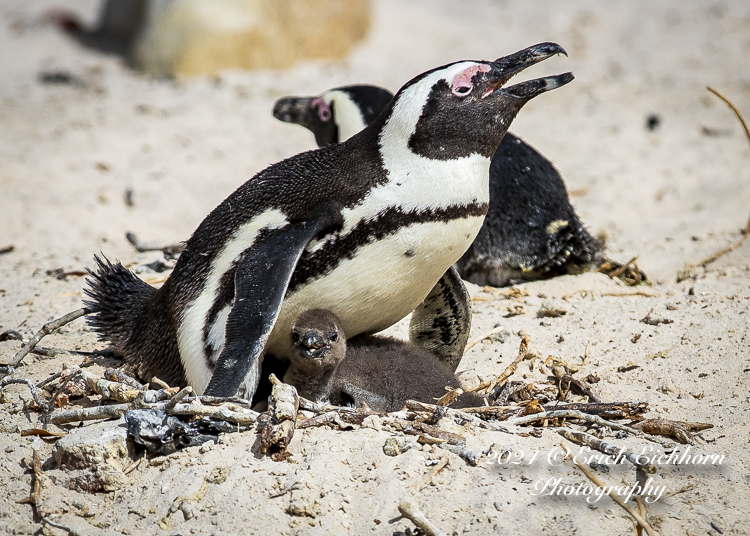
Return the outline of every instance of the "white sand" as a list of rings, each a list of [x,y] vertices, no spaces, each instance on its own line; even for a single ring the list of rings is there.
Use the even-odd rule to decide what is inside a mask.
[[[489,379],[515,358],[521,329],[531,337],[531,349],[542,356],[555,355],[579,366],[589,342],[590,356],[578,376],[594,373],[603,379],[595,387],[605,401],[643,400],[650,404],[649,416],[714,423],[694,450],[726,455],[721,467],[662,467],[654,481],[672,493],[692,483],[692,489],[650,505],[650,518],[661,534],[750,534],[750,455],[748,449],[750,243],[721,258],[691,280],[675,283],[676,271],[738,240],[749,213],[748,141],[730,109],[705,89],[708,84],[725,94],[750,118],[750,6],[747,2],[473,1],[375,1],[371,35],[346,60],[302,65],[282,72],[227,72],[217,79],[152,80],[127,69],[119,58],[88,51],[39,20],[46,9],[66,5],[95,21],[97,2],[3,0],[0,5],[0,246],[15,245],[15,251],[0,256],[0,330],[17,329],[27,338],[45,322],[80,306],[82,277],[55,280],[46,270],[82,270],[99,250],[132,266],[158,259],[158,253],[136,254],[123,236],[130,230],[147,242],[169,243],[186,239],[202,218],[237,186],[270,163],[314,146],[311,133],[274,120],[269,112],[278,96],[315,93],[347,83],[376,83],[394,90],[421,71],[459,59],[492,59],[541,41],[558,41],[570,54],[529,70],[528,77],[572,70],[577,79],[566,87],[536,99],[523,110],[511,129],[554,161],[571,190],[587,192],[572,199],[591,232],[607,232],[610,256],[623,262],[639,254],[638,265],[654,279],[656,298],[603,296],[630,290],[596,273],[521,286],[530,295],[518,301],[477,301],[472,331],[477,335],[500,323],[513,333],[505,343],[483,344],[470,351],[461,368]],[[431,469],[423,460],[442,457],[443,451],[411,451],[392,459],[381,453],[388,432],[365,429],[343,432],[320,428],[296,434],[290,461],[278,463],[256,456],[255,433],[232,434],[203,454],[196,448],[170,456],[162,466],[143,464],[129,476],[133,485],[118,493],[87,495],[65,489],[65,472],[49,469],[43,482],[43,511],[85,534],[390,534],[413,525],[398,517],[397,502],[410,495],[434,523],[449,534],[634,534],[630,519],[607,497],[590,506],[583,497],[534,497],[535,483],[552,477],[577,486],[586,479],[569,464],[550,466],[544,458],[560,440],[552,430],[538,438],[459,430],[478,451],[494,443],[517,452],[541,451],[532,465],[470,468],[454,454],[433,485],[419,486]],[[30,506],[17,504],[29,491],[31,477],[20,462],[31,457],[32,439],[18,436],[37,419],[12,410],[29,391],[13,385],[0,408],[0,483],[0,527],[15,535],[38,531]],[[156,526],[176,497],[197,491],[206,475],[216,466],[230,467],[229,479],[192,504],[197,516],[187,521],[177,512],[168,532]],[[102,347],[80,319],[44,341],[44,346],[90,349]],[[72,360],[28,357],[19,374],[39,381]],[[37,75],[42,70],[67,70],[84,80],[85,88],[38,84]],[[633,470],[623,465],[600,477],[614,484],[633,482]],[[540,320],[535,314],[544,303],[567,309],[565,317]],[[285,512],[291,503],[307,505],[317,517],[294,517]],[[675,323],[651,326],[638,322],[651,310]],[[0,341],[0,362],[10,361],[20,343]],[[505,305],[523,304],[526,314],[505,319]],[[514,379],[546,380],[523,365]],[[658,114],[662,123],[653,133],[644,128],[649,114]],[[609,439],[639,450],[649,442]],[[620,374],[616,368],[630,363],[642,368]],[[127,188],[133,188],[133,208],[123,202]],[[37,441],[44,461],[52,447]]]

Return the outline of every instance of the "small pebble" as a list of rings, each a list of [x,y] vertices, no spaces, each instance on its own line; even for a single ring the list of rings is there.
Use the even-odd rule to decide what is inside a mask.
[[[607,465],[592,461],[589,465],[593,469],[599,472],[604,473],[609,473],[609,468]]]

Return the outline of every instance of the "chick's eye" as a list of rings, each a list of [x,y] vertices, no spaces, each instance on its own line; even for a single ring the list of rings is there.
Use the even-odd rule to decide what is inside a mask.
[[[473,88],[473,85],[458,85],[451,90],[453,94],[459,97],[464,97],[470,94]]]
[[[336,342],[338,339],[338,334],[337,332],[333,332],[329,334],[329,338],[332,342]]]
[[[298,342],[300,339],[300,334],[296,332],[293,331],[292,334],[292,339],[294,343]]]

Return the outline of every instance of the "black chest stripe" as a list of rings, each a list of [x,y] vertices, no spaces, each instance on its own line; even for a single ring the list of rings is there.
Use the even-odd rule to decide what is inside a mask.
[[[432,222],[447,222],[452,220],[486,215],[488,203],[474,203],[469,205],[459,205],[446,208],[406,211],[398,206],[387,210],[374,219],[360,222],[348,233],[330,241],[314,252],[305,251],[298,262],[287,291],[287,295],[302,286],[331,272],[345,259],[352,259],[360,247],[384,238],[395,233],[402,228],[414,224]],[[215,350],[209,344],[208,336],[212,325],[221,310],[232,303],[235,294],[234,290],[235,262],[230,269],[222,275],[218,291],[208,315],[203,331],[204,351],[207,357]],[[242,256],[250,252],[252,248],[248,248]]]
[[[397,232],[402,228],[415,224],[431,222],[447,222],[452,220],[486,215],[488,203],[473,203],[468,205],[458,205],[445,208],[407,211],[399,207],[390,208],[372,220],[362,220],[348,233],[331,240],[319,249],[312,252],[305,251],[299,261],[286,293],[292,293],[300,287],[333,271],[343,260],[354,258],[358,249],[365,245],[384,238]]]

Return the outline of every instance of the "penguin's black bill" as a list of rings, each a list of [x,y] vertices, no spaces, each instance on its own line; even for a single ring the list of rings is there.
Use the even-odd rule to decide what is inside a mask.
[[[569,73],[532,80],[508,87],[503,87],[511,78],[529,67],[558,54],[567,55],[566,51],[559,45],[555,43],[541,43],[496,60],[490,63],[490,70],[488,74],[490,84],[483,96],[484,97],[498,93],[508,96],[529,99],[543,92],[551,90],[566,84],[575,78]]]
[[[311,104],[314,97],[287,97],[279,99],[275,104],[273,111],[273,116],[277,119],[284,122],[297,124],[307,127],[312,123],[312,109]]]
[[[326,342],[324,338],[314,331],[309,331],[303,337],[298,346],[303,356],[314,359],[322,358],[326,351],[330,349],[330,345]]]
[[[557,88],[567,84],[574,79],[574,75],[569,72],[564,74],[526,81],[509,87],[500,89],[499,92],[503,94],[518,98],[529,99],[534,97],[540,94]]]

